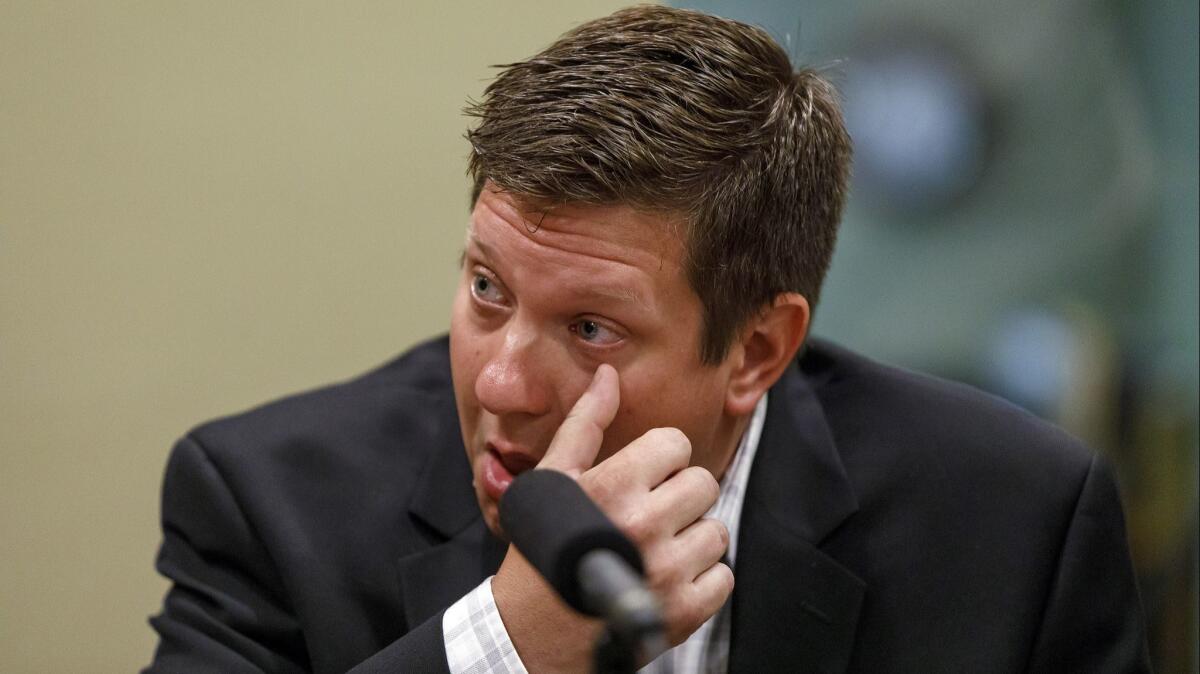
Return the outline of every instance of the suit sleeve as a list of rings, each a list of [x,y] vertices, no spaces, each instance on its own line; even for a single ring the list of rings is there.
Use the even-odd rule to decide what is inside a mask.
[[[197,441],[188,437],[177,442],[167,466],[162,495],[163,540],[156,563],[157,570],[172,583],[160,613],[150,621],[160,638],[153,661],[144,673],[230,674],[267,672],[288,674],[312,671],[304,633],[289,602],[288,596],[269,554],[220,473]],[[440,613],[354,668],[352,672],[448,671],[443,648]]]
[[[1031,672],[1045,673],[1070,671],[1103,673],[1150,672],[1145,624],[1128,547],[1124,518],[1116,485],[1110,470],[1102,459],[1094,457],[1077,500],[1061,551],[1029,668]]]

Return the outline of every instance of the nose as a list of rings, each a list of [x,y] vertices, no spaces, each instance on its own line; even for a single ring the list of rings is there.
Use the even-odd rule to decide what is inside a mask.
[[[536,416],[549,412],[551,399],[546,386],[544,376],[545,358],[539,358],[537,333],[534,328],[514,321],[510,322],[503,334],[499,347],[480,371],[475,383],[476,398],[486,411],[497,416],[520,414]]]

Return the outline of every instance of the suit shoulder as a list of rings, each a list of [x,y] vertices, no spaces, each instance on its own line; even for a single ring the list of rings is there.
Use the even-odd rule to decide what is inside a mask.
[[[349,606],[366,596],[374,606],[399,605],[395,593],[395,561],[425,544],[427,534],[410,510],[436,457],[445,456],[464,476],[458,488],[447,484],[438,496],[473,503],[451,386],[447,339],[440,339],[419,346],[379,368],[348,381],[291,396],[195,427],[173,450],[163,488],[163,518],[192,544],[206,536],[204,545],[225,551],[202,562],[254,569],[265,577],[274,577],[304,622],[321,625],[327,616],[304,613],[311,607]]]
[[[948,466],[973,466],[982,471],[1010,471],[1014,474],[1072,476],[1082,479],[1095,456],[1092,450],[1064,430],[1007,401],[967,385],[879,363],[819,339],[810,346],[800,364],[825,409],[840,449],[853,452],[855,447],[869,447],[876,458],[887,456],[902,465],[913,461]]]
[[[218,465],[233,454],[241,460],[248,454],[278,451],[323,448],[339,450],[369,446],[401,436],[430,437],[440,432],[448,417],[453,420],[454,399],[451,385],[447,338],[443,336],[421,344],[379,367],[346,381],[287,396],[242,412],[206,422],[192,429],[187,435],[204,447]]]

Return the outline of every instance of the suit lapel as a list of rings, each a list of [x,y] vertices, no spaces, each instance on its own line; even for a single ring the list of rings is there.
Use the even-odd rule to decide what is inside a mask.
[[[749,480],[740,528],[733,600],[729,673],[734,674],[780,671],[836,673],[844,670],[849,659],[865,583],[817,548],[822,540],[858,508],[818,399],[795,366],[771,390],[766,423]],[[428,532],[432,545],[398,559],[398,578],[409,630],[441,612],[497,570],[507,546],[490,534],[479,511],[471,484],[473,479],[461,442],[453,400],[442,407],[439,429],[431,457],[415,489],[409,512],[414,524]]]
[[[497,570],[506,548],[490,534],[483,520],[480,516],[457,535],[445,542],[405,557],[399,561],[398,575],[404,600],[404,615],[410,629],[439,614]]]
[[[409,510],[415,525],[429,532],[433,545],[403,557],[398,562],[398,576],[406,622],[411,629],[443,611],[497,570],[506,550],[506,545],[491,535],[481,515],[472,487],[472,473],[462,445],[457,417],[452,400],[443,407],[433,452],[416,486]]]
[[[765,427],[751,472],[741,520],[735,572],[729,673],[734,674],[775,671],[836,673],[844,671],[849,660],[865,586],[864,582],[817,548],[823,539],[857,509],[857,503],[835,447],[819,401],[795,365],[771,390]]]

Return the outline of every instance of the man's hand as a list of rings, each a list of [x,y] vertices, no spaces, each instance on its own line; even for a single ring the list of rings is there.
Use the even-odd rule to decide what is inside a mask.
[[[652,429],[598,465],[593,466],[607,428],[619,408],[618,372],[609,365],[600,365],[590,385],[560,426],[538,468],[558,470],[574,477],[597,504],[638,546],[645,564],[648,584],[663,603],[668,638],[672,646],[682,642],[722,606],[733,589],[733,573],[720,560],[728,545],[728,533],[723,523],[702,517],[717,500],[719,485],[705,468],[688,467],[692,447],[684,434],[675,428]],[[491,586],[506,631],[530,672],[587,671],[592,645],[603,626],[569,609],[512,545]]]

